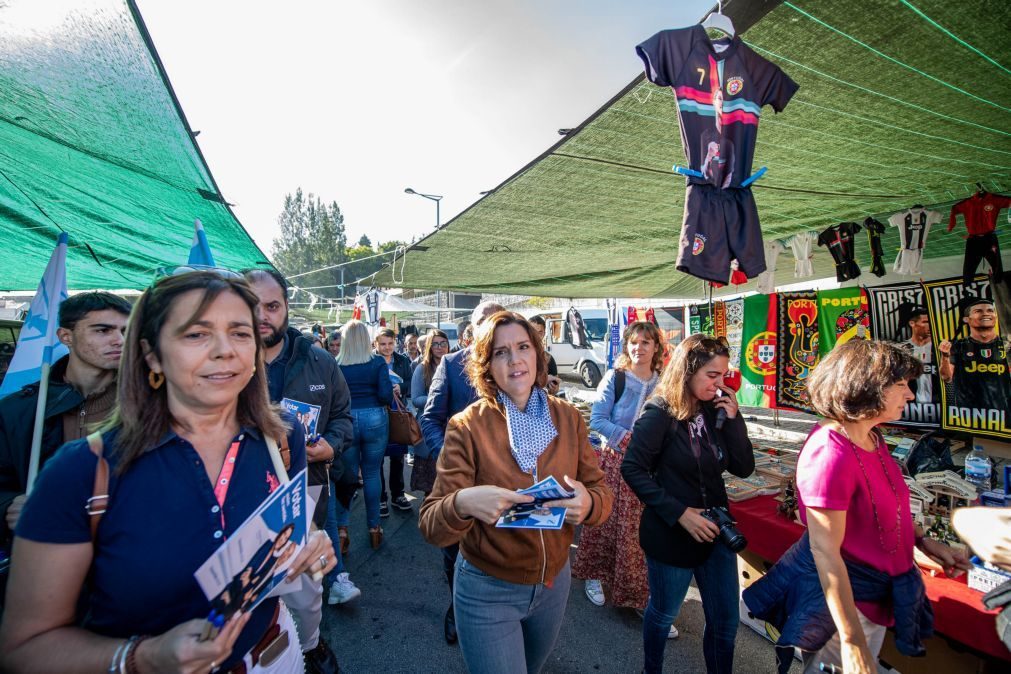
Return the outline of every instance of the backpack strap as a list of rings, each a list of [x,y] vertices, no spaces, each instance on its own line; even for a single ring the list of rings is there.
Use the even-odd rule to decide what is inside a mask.
[[[615,404],[620,400],[625,390],[626,384],[626,374],[624,370],[619,368],[620,369],[615,369],[615,395],[614,400]]]
[[[97,457],[92,496],[87,500],[85,508],[90,517],[90,525],[92,541],[96,540],[98,526],[102,516],[107,511],[109,496],[109,483],[110,471],[109,464],[104,455],[104,443],[100,433],[96,432],[87,436],[87,441],[90,449]]]

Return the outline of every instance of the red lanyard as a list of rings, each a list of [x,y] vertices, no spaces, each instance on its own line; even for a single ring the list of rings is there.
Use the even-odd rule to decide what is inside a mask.
[[[228,451],[214,487],[214,493],[220,509],[222,529],[225,527],[224,506],[228,490],[230,486],[237,456],[241,442],[237,440],[233,442]]]

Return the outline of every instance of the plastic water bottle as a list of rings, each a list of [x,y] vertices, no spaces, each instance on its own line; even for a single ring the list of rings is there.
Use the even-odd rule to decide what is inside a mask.
[[[975,444],[972,450],[966,458],[965,463],[965,479],[976,487],[978,493],[990,490],[991,484],[991,462],[984,452],[981,445]]]

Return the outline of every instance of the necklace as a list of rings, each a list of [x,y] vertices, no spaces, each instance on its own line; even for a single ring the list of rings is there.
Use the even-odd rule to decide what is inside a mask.
[[[872,486],[861,456],[863,450],[851,439],[844,425],[840,424],[839,426],[851,447],[863,474],[869,495],[882,549],[889,555],[894,555],[898,550],[901,544],[901,505],[896,488],[888,471],[880,450],[877,433],[873,434],[875,441],[875,453],[878,457],[882,470],[892,492],[896,505],[896,521],[893,529],[896,533],[895,545],[892,549],[888,550],[885,541],[885,531],[882,525]]]

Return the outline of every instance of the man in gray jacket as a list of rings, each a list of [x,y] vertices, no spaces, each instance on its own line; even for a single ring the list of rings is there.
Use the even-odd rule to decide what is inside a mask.
[[[287,282],[276,270],[247,270],[244,274],[260,300],[258,308],[258,330],[263,341],[270,399],[289,411],[305,429],[309,487],[320,486],[321,492],[313,516],[313,522],[321,531],[325,525],[329,493],[329,469],[333,461],[337,470],[342,466],[340,458],[353,436],[349,388],[334,358],[288,324]],[[307,672],[338,672],[336,658],[318,632],[322,614],[322,583],[309,583],[303,579],[303,590],[285,595],[285,603],[291,609],[297,624]],[[338,545],[338,568],[343,567]]]

